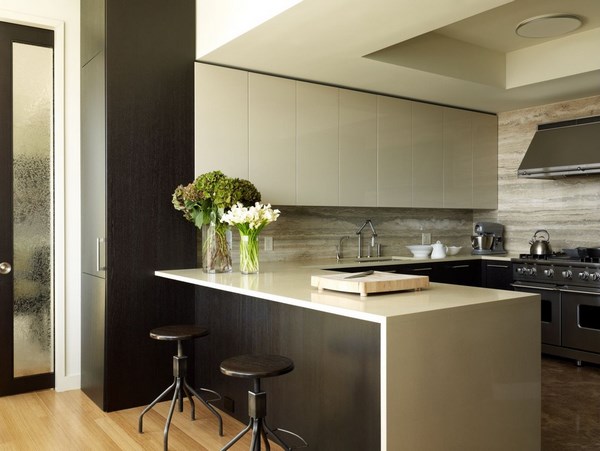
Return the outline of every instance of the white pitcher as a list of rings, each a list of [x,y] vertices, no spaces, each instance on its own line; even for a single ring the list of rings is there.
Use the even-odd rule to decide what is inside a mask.
[[[431,258],[434,259],[446,258],[447,247],[438,240],[435,244],[432,244],[433,249],[432,251]]]

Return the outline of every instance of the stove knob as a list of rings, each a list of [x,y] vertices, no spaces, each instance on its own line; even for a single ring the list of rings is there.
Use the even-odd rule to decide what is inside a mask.
[[[536,268],[532,268],[527,268],[525,269],[525,273],[528,275],[536,275]]]
[[[565,270],[561,272],[563,273],[562,274],[563,278],[567,279],[571,279],[572,277],[572,271],[570,270]]]
[[[554,270],[550,268],[551,269],[546,269],[543,271],[545,276],[549,278],[552,278],[554,273]]]
[[[579,279],[584,280],[588,280],[589,278],[589,273],[586,271],[585,271],[578,274]]]
[[[591,275],[591,279],[594,281],[599,281],[600,279],[600,272],[596,272]]]
[[[516,271],[518,275],[519,274],[524,274],[524,268],[522,267],[517,267]]]

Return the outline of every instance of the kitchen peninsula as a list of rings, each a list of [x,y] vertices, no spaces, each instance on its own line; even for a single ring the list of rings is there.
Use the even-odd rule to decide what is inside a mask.
[[[210,337],[196,342],[196,384],[216,389],[225,398],[221,408],[246,423],[246,386],[221,375],[217,367],[223,358],[242,353],[277,353],[286,355],[295,361],[295,370],[284,377],[264,381],[269,396],[269,423],[302,435],[314,450],[473,450],[540,449],[540,344],[539,297],[531,294],[437,283],[424,290],[371,295],[363,299],[355,294],[316,290],[310,286],[311,275],[330,274],[323,265],[300,263],[270,263],[261,265],[260,274],[204,274],[201,269],[155,271],[156,276],[196,285],[196,321],[211,328]]]

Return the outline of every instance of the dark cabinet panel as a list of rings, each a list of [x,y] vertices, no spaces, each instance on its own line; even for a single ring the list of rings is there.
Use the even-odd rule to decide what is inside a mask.
[[[512,290],[511,284],[512,282],[512,264],[510,261],[492,260],[484,260],[483,263],[482,275],[483,279],[483,286],[487,288],[491,288],[508,290]]]
[[[409,274],[414,275],[429,276],[429,280],[432,282],[439,282],[440,275],[439,270],[439,264],[432,262],[431,263],[415,264],[397,265],[394,272],[401,274]]]
[[[193,267],[196,263],[196,230],[172,208],[171,195],[177,185],[194,178],[193,84],[193,63],[195,56],[195,0],[178,0],[177,7],[161,0],[84,0],[81,4],[82,36],[82,125],[82,259],[84,287],[82,294],[82,389],[103,409],[109,411],[138,406],[149,402],[172,381],[172,356],[175,351],[168,343],[158,343],[148,337],[151,328],[170,323],[192,322],[194,317],[194,288],[153,277],[155,269]],[[96,272],[100,244],[100,266],[106,265],[106,271]],[[97,240],[105,235],[105,250]]]
[[[444,283],[471,286],[481,286],[481,260],[466,260],[468,261],[444,262],[440,263],[438,267],[439,274],[439,278],[437,281]]]

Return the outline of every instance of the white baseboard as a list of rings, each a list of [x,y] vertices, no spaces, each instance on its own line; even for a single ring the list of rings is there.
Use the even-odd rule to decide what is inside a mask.
[[[76,375],[60,377],[57,377],[55,381],[55,390],[58,392],[73,390],[81,388],[81,376],[78,374]]]

